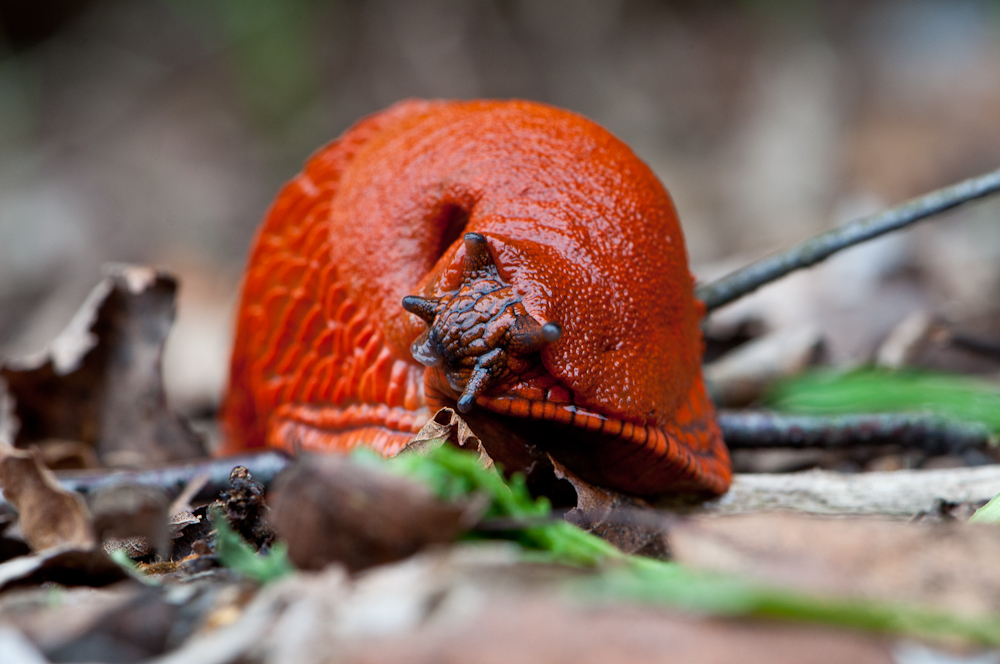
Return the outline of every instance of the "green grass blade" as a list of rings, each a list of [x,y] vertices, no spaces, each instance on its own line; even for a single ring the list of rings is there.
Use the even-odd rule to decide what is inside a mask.
[[[922,411],[957,420],[982,424],[995,433],[1000,433],[1000,386],[964,376],[915,371],[893,371],[869,368],[846,372],[824,370],[809,373],[783,382],[776,386],[768,400],[770,406],[782,411],[804,414],[845,414],[849,413]]]

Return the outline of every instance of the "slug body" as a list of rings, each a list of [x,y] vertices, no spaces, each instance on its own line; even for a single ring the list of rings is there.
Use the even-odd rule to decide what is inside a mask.
[[[576,114],[532,102],[406,102],[364,119],[312,157],[302,173],[285,186],[269,212],[252,248],[244,283],[224,417],[230,451],[267,446],[289,449],[345,451],[363,445],[390,456],[398,451],[441,405],[500,421],[590,481],[630,493],[725,492],[730,482],[730,462],[700,375],[702,306],[695,300],[682,233],[670,197],[647,166],[606,130]]]

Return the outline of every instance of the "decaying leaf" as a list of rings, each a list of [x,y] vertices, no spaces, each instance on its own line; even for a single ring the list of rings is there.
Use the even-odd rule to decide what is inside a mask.
[[[14,414],[20,424],[15,441],[18,448],[47,439],[78,441],[91,445],[105,466],[136,466],[204,456],[204,448],[199,438],[167,405],[161,378],[161,355],[174,315],[174,303],[177,285],[172,277],[145,267],[114,265],[105,267],[105,278],[97,285],[65,331],[53,343],[48,351],[38,357],[18,364],[5,362],[0,375],[14,401]]]
[[[334,561],[341,562],[353,570],[402,559],[431,544],[454,541],[464,528],[467,506],[442,502],[424,485],[333,456],[315,456],[296,462],[277,478],[273,490],[271,519],[281,539],[288,544],[290,560],[301,569],[319,569]]]
[[[442,408],[435,413],[407,445],[405,451],[420,453],[429,446],[446,442],[462,449],[478,451],[485,468],[492,466],[492,461],[484,449],[480,440],[464,420],[452,408]]]
[[[577,505],[565,515],[567,521],[609,542],[625,553],[663,559],[667,558],[669,554],[665,517],[657,512],[647,503],[641,499],[592,485],[578,477],[553,458],[551,459],[557,476],[570,482],[577,494]]]
[[[39,551],[62,545],[86,549],[94,546],[95,540],[90,514],[81,497],[62,488],[52,473],[41,462],[36,450],[18,450],[12,447],[0,446],[0,485],[6,498],[18,511],[21,530],[26,540],[33,550]]]

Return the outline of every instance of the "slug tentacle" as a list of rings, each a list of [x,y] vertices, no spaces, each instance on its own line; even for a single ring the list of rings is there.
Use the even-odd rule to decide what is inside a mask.
[[[562,328],[555,322],[540,323],[527,313],[516,290],[500,278],[484,234],[469,232],[463,238],[466,251],[460,288],[437,299],[408,296],[403,299],[403,308],[427,321],[429,327],[410,347],[415,360],[427,367],[444,372],[445,382],[454,393],[459,412],[469,412],[476,398],[495,386],[523,374],[537,365],[537,359],[530,358],[547,344],[559,341]]]
[[[417,315],[429,325],[433,323],[437,312],[439,301],[415,296],[405,296],[402,301],[403,308],[410,313]]]

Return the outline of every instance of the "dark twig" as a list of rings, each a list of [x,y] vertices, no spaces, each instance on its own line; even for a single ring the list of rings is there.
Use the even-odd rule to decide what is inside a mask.
[[[951,336],[951,343],[956,347],[969,352],[994,358],[1000,359],[1000,343],[977,338],[963,334],[956,333]]]
[[[150,469],[136,470],[63,471],[56,474],[61,485],[68,490],[80,492],[85,495],[103,489],[124,484],[135,484],[163,489],[170,497],[175,497],[191,482],[200,476],[207,476],[208,480],[194,499],[207,501],[217,498],[220,492],[230,488],[230,474],[234,467],[241,466],[248,468],[256,480],[266,487],[278,472],[288,465],[289,459],[284,453],[267,451],[227,457],[204,459]],[[0,506],[6,502],[0,499]]]
[[[793,271],[814,265],[841,250],[891,231],[899,229],[930,216],[1000,191],[1000,169],[915,198],[902,205],[872,216],[860,219],[813,237],[799,245],[751,264],[712,283],[697,287],[696,295],[706,306],[707,311],[711,311],[737,299]]]
[[[931,455],[957,453],[970,448],[982,448],[993,440],[992,432],[983,425],[946,419],[925,413],[894,413],[824,416],[793,415],[756,411],[720,411],[719,422],[727,446],[731,449],[790,448],[839,448],[891,444],[922,450]]]

